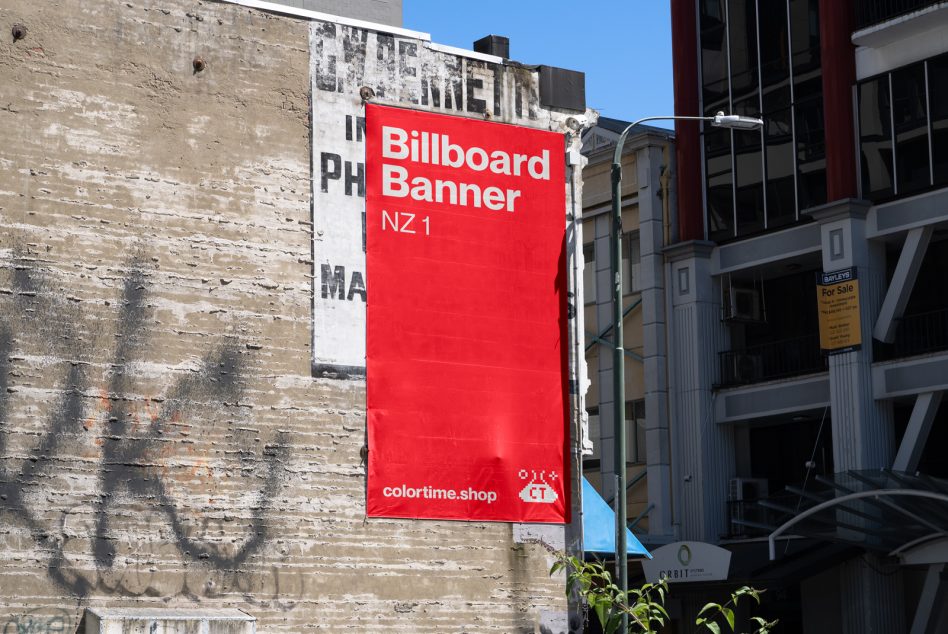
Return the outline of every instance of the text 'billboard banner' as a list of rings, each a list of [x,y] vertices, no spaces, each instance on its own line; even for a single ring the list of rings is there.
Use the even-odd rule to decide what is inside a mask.
[[[381,517],[562,523],[569,520],[567,349],[565,239],[565,164],[563,135],[508,125],[368,104],[366,108],[366,197],[367,275],[372,281],[367,300],[366,353],[369,458],[367,515]]]

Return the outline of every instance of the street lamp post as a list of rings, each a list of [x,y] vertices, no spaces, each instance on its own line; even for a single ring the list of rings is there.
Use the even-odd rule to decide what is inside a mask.
[[[658,120],[681,120],[710,121],[712,126],[740,130],[753,130],[761,128],[763,123],[762,119],[736,115],[725,115],[722,111],[713,116],[656,116],[641,118],[628,125],[622,132],[617,141],[611,171],[613,228],[612,239],[611,270],[614,281],[613,306],[614,310],[613,328],[614,344],[613,367],[614,389],[614,426],[616,490],[616,563],[619,585],[626,601],[628,596],[627,543],[626,536],[627,508],[626,485],[626,438],[625,415],[623,312],[622,297],[621,246],[622,226],[620,185],[622,176],[621,157],[626,137],[635,126],[647,121]],[[621,632],[628,632],[628,616],[623,612]]]

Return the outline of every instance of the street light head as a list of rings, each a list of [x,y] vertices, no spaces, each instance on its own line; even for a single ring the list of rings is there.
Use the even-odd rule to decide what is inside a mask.
[[[712,126],[739,130],[756,130],[761,128],[764,123],[762,119],[738,115],[725,115],[723,111],[717,113],[711,120]]]

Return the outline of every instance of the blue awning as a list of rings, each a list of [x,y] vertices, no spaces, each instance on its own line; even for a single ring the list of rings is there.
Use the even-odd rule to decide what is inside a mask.
[[[582,495],[583,527],[583,542],[585,552],[598,553],[615,553],[615,513],[584,476]],[[626,528],[627,551],[629,555],[643,556],[652,559],[651,555],[633,534]]]

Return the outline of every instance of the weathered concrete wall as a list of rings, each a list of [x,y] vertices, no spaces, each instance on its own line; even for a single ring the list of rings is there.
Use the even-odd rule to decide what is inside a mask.
[[[364,520],[364,382],[311,378],[312,292],[310,24],[233,5],[186,0],[72,1],[3,0],[0,17],[0,633],[74,631],[85,606],[207,606],[240,608],[258,617],[260,631],[532,632],[566,609],[561,580],[547,578],[548,554],[539,544],[517,544],[512,525]],[[26,26],[27,36],[15,42],[9,35],[14,22]],[[200,55],[206,70],[195,72],[191,62]]]

